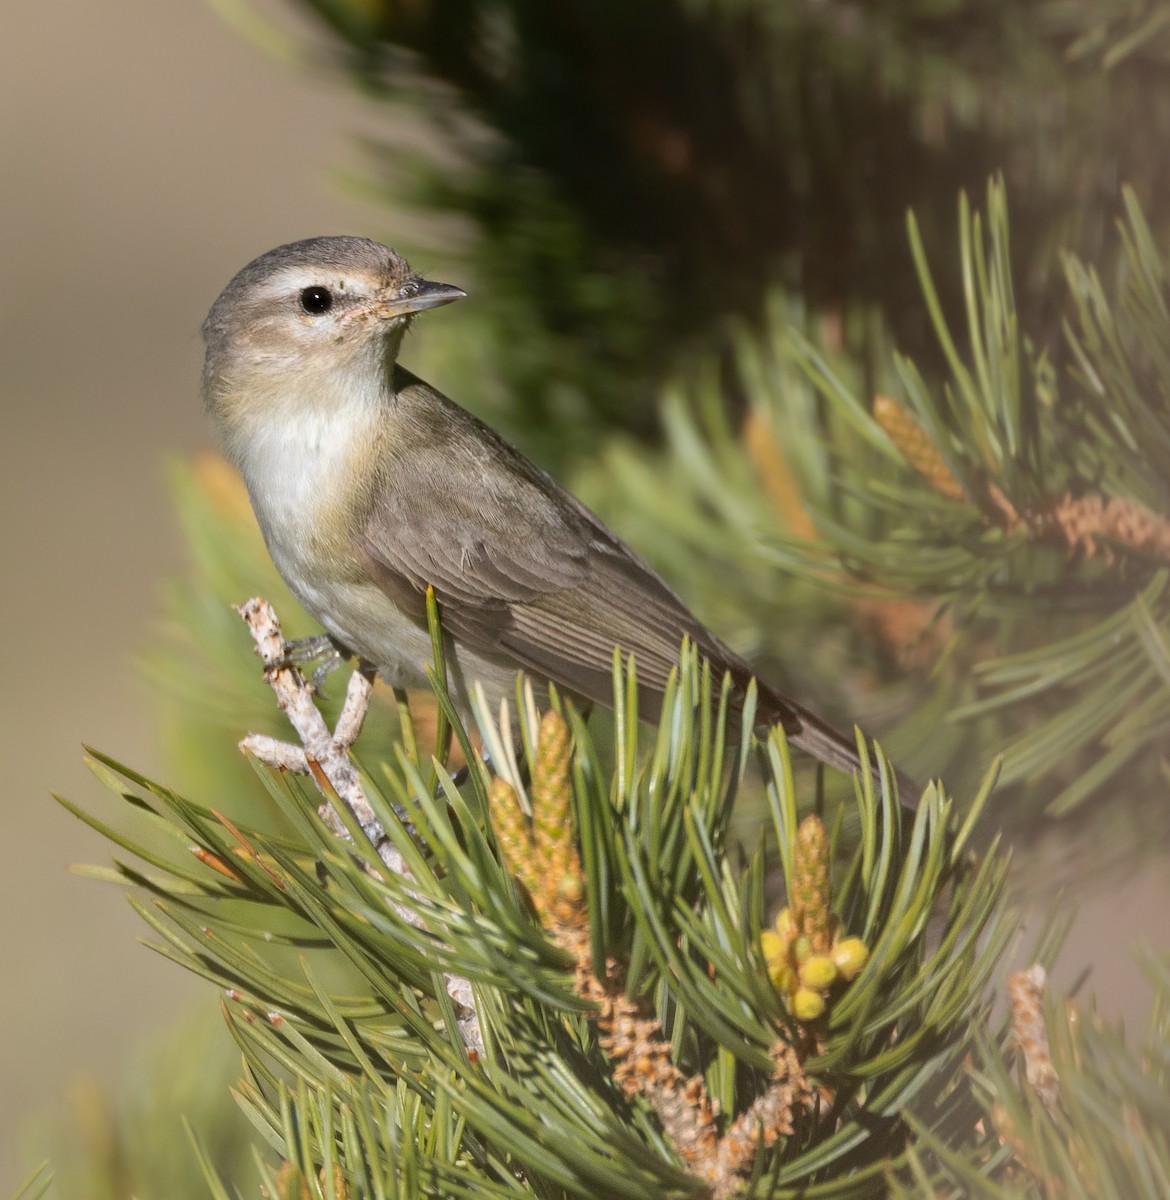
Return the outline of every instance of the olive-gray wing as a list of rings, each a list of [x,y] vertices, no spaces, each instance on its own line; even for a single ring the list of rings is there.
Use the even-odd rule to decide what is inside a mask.
[[[434,587],[445,632],[483,654],[516,664],[576,694],[607,706],[612,703],[612,660],[616,645],[637,662],[641,716],[652,721],[659,714],[665,686],[684,637],[691,638],[718,676],[729,671],[741,696],[751,677],[750,668],[697,621],[663,580],[568,492],[475,417],[400,367],[395,368],[397,450],[392,468],[372,501],[359,552],[370,575],[399,608],[424,625],[426,587]],[[825,762],[848,771],[858,767],[858,752],[851,740],[778,691],[760,683],[758,713],[764,723],[781,723],[793,741]]]
[[[669,672],[676,663],[684,635],[692,639],[718,672],[729,669],[745,684],[749,669],[691,615],[670,588],[583,506],[488,429],[475,423],[473,439],[455,439],[443,448],[443,478],[434,477],[426,464],[438,461],[433,455],[404,454],[372,505],[360,551],[366,570],[397,606],[425,625],[425,589],[434,587],[445,632],[479,652],[517,664],[585,698],[607,705],[612,704],[612,664],[615,645],[636,658],[643,717],[657,716]],[[494,443],[484,455],[484,438]]]
[[[434,513],[411,512],[415,502],[402,496],[378,509],[367,527],[363,550],[364,565],[382,590],[402,609],[424,624],[426,587],[434,587],[445,631],[474,650],[507,660],[588,699],[607,705],[612,704],[612,664],[615,645],[636,658],[643,718],[656,717],[669,672],[676,663],[683,636],[690,637],[718,671],[741,664],[702,627],[658,577],[621,547],[590,539],[586,528],[572,535],[543,517],[535,521],[513,515],[506,538],[492,535],[477,518],[480,510],[467,511],[467,490],[453,506],[463,512],[446,512],[439,538],[410,532],[432,524]]]

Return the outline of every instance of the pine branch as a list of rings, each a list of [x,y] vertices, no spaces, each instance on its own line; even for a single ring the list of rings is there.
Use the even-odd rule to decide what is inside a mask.
[[[1108,566],[1118,565],[1121,560],[1113,546],[1170,563],[1170,517],[1161,516],[1127,498],[1095,495],[1074,496],[1069,490],[1058,498],[1048,500],[1043,507],[1019,512],[996,484],[987,483],[987,495],[996,510],[989,521],[1009,535],[1019,534],[1033,541],[1044,541],[1062,548],[1071,559],[1090,559],[1100,554]],[[970,505],[975,501],[951,472],[937,448],[911,415],[890,397],[878,396],[874,400],[873,418],[889,436],[909,465],[946,499]]]
[[[288,717],[303,744],[300,748],[259,735],[250,735],[242,740],[239,748],[269,766],[311,776],[325,800],[318,811],[328,827],[338,836],[353,840],[338,805],[347,809],[388,869],[406,879],[411,870],[375,815],[347,752],[361,730],[369,703],[373,670],[356,670],[350,677],[345,702],[332,734],[312,701],[312,689],[296,667],[287,665],[286,643],[274,610],[264,599],[256,597],[237,609],[247,625],[265,668],[265,678],[274,691],[279,707]],[[477,1054],[483,1051],[483,1044],[470,983],[458,974],[445,974],[447,991],[458,1007],[458,1019],[466,1047]],[[422,923],[409,905],[397,904],[394,911],[406,922]]]
[[[567,724],[553,711],[542,719],[535,757],[532,822],[529,831],[514,790],[498,776],[488,796],[506,862],[526,886],[538,914],[555,942],[574,962],[574,990],[596,1010],[589,1016],[599,1031],[599,1043],[612,1062],[614,1079],[629,1100],[645,1097],[689,1172],[705,1181],[714,1200],[738,1193],[742,1174],[750,1167],[759,1149],[795,1133],[794,1114],[813,1109],[814,1095],[795,1047],[780,1041],[769,1052],[776,1062],[775,1079],[721,1137],[702,1075],[686,1077],[674,1063],[671,1042],[663,1036],[662,1024],[624,991],[624,973],[616,958],[608,958],[603,979],[594,974],[589,915],[584,903],[583,870],[572,841],[570,744]]]
[[[624,1194],[637,1197],[756,1194],[766,1179],[801,1188],[816,1178],[829,1196],[858,1196],[869,1174],[900,1170],[907,1104],[929,1121],[961,1121],[965,1101],[948,1068],[966,1053],[983,1009],[982,990],[1006,935],[997,911],[1004,864],[969,859],[970,822],[957,824],[951,806],[932,788],[913,822],[867,771],[857,800],[862,842],[847,852],[828,829],[811,843],[800,830],[782,733],[761,747],[777,853],[793,881],[807,877],[810,852],[837,882],[794,885],[790,901],[805,935],[831,957],[852,938],[871,950],[823,979],[793,943],[796,968],[822,1001],[814,1015],[773,984],[761,940],[763,856],[741,875],[727,858],[727,819],[752,746],[751,717],[729,724],[730,692],[713,684],[692,648],[668,688],[663,723],[640,749],[636,677],[629,664],[615,664],[616,768],[605,766],[583,721],[568,707],[538,719],[527,691],[503,728],[481,728],[489,747],[514,738],[523,762],[493,757],[508,783],[473,770],[464,795],[437,762],[438,796],[407,741],[360,781],[374,817],[411,870],[410,879],[392,873],[332,789],[326,791],[352,840],[339,839],[316,814],[320,802],[295,775],[259,768],[290,835],[240,824],[99,757],[106,778],[138,814],[194,847],[196,863],[183,867],[125,835],[115,835],[149,863],[146,873],[123,863],[111,874],[154,900],[136,904],[168,956],[216,981],[225,991],[224,1015],[247,1063],[238,1095],[253,1123],[293,1166],[270,1186],[344,1176],[351,1190],[372,1179],[416,1179],[419,1194]],[[457,970],[473,987],[484,1051],[469,1056],[442,978]],[[942,941],[926,945],[927,916],[942,903]],[[436,672],[441,707],[451,703]]]
[[[1170,1185],[1170,1100],[1170,1022],[1170,976],[1164,962],[1148,963],[1156,994],[1148,1031],[1136,1047],[1127,1044],[1123,1031],[1107,1023],[1088,1005],[1050,995],[1043,969],[1035,965],[1011,980],[1013,1037],[1017,1046],[1022,1079],[999,1049],[986,1044],[970,1068],[987,1115],[970,1138],[943,1145],[935,1135],[919,1128],[920,1140],[911,1156],[918,1186],[898,1185],[893,1194],[903,1197],[957,1193],[980,1200],[1005,1200],[1020,1197],[1050,1200],[1079,1196],[1132,1200],[1161,1200]]]
[[[654,523],[659,566],[669,576],[686,580],[699,611],[719,628],[738,629],[741,648],[779,663],[759,667],[829,710],[838,707],[876,727],[901,716],[894,738],[901,762],[922,777],[1006,748],[1004,783],[1026,786],[1032,809],[1068,814],[1091,797],[1161,795],[1158,748],[1170,730],[1170,497],[1164,481],[1170,477],[1170,305],[1166,262],[1130,195],[1121,237],[1126,268],[1108,295],[1092,270],[1069,258],[1067,354],[1025,335],[1015,301],[1005,193],[992,183],[985,218],[964,201],[960,208],[960,268],[968,283],[962,323],[950,323],[913,221],[911,239],[928,313],[948,368],[946,381],[931,380],[907,359],[890,354],[885,375],[871,378],[842,350],[830,324],[810,321],[796,302],[777,306],[769,335],[742,338],[740,371],[751,412],[741,431],[727,415],[716,382],[701,379],[667,401],[669,444],[664,460],[622,452],[608,457],[602,505],[619,525],[635,510]],[[840,698],[825,697],[826,680],[835,680]],[[1147,833],[1160,829],[1152,801]]]

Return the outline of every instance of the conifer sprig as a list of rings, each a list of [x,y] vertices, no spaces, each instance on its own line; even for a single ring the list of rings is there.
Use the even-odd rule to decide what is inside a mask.
[[[759,754],[774,812],[772,857],[791,865],[792,897],[810,937],[831,946],[834,929],[863,936],[873,955],[834,991],[822,1022],[795,1021],[768,978],[758,936],[763,926],[763,846],[745,872],[734,870],[727,834],[731,804],[752,748],[752,715],[732,716],[727,684],[718,689],[691,647],[668,686],[663,723],[643,742],[633,666],[615,663],[616,768],[607,767],[585,722],[559,700],[543,717],[526,701],[503,727],[481,729],[488,745],[517,730],[519,789],[475,761],[465,793],[436,758],[426,767],[403,746],[367,760],[362,784],[379,823],[410,868],[410,879],[388,874],[356,821],[343,842],[323,824],[307,780],[261,769],[261,778],[281,815],[281,832],[228,818],[95,754],[95,767],[139,818],[195,852],[177,860],[94,818],[86,818],[147,860],[147,871],[120,863],[110,875],[140,890],[137,908],[159,937],[159,950],[224,988],[223,1013],[246,1061],[238,1098],[255,1127],[293,1168],[269,1174],[270,1188],[319,1187],[341,1174],[352,1196],[377,1177],[403,1194],[635,1195],[761,1195],[817,1183],[827,1196],[865,1195],[868,1178],[901,1168],[908,1105],[928,1122],[957,1120],[966,1102],[951,1069],[971,1048],[985,982],[1007,934],[998,902],[1003,862],[970,859],[969,828],[932,787],[912,824],[868,775],[857,793],[862,842],[851,852],[798,823],[784,737],[776,730]],[[466,1050],[442,973],[456,971],[471,981],[485,1045],[482,1055]],[[943,937],[932,949],[925,938],[929,915],[942,911]],[[440,705],[459,721],[436,673]]]
[[[772,649],[807,696],[835,677],[851,713],[864,712],[872,682],[891,673],[883,652],[894,655],[902,681],[881,698],[892,718],[904,704],[916,709],[897,732],[902,761],[922,775],[942,771],[950,761],[1005,748],[1004,784],[1021,783],[1054,813],[1065,813],[1103,793],[1158,795],[1158,748],[1170,734],[1170,417],[1170,270],[1132,194],[1127,192],[1118,238],[1124,265],[1113,288],[1073,255],[1065,258],[1068,315],[1063,344],[1045,345],[1022,330],[1014,294],[1006,193],[992,181],[984,215],[960,204],[960,263],[966,286],[961,323],[945,309],[914,220],[910,221],[911,250],[947,373],[939,380],[893,353],[866,377],[794,303],[778,304],[769,335],[741,340],[741,375],[753,407],[741,433],[730,424],[715,389],[698,382],[667,404],[669,451],[663,464],[624,452],[609,459],[609,472],[622,480],[629,505],[660,521],[658,546],[667,571],[690,559],[699,608],[719,620],[721,597],[734,594],[741,639],[755,654]],[[843,674],[817,635],[842,658],[870,668]]]

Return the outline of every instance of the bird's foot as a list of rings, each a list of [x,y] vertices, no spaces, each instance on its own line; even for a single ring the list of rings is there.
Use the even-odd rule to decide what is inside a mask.
[[[288,668],[296,667],[305,673],[314,692],[324,698],[324,684],[331,672],[338,668],[350,656],[350,652],[329,635],[320,634],[307,637],[285,640],[282,646],[282,657],[277,666]]]

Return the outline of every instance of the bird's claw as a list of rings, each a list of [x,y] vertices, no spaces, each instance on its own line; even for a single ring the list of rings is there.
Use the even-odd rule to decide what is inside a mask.
[[[284,668],[298,668],[308,675],[310,686],[318,696],[325,698],[324,684],[331,672],[338,668],[350,654],[329,635],[320,634],[312,636],[287,640],[283,643],[281,660],[277,665]]]

